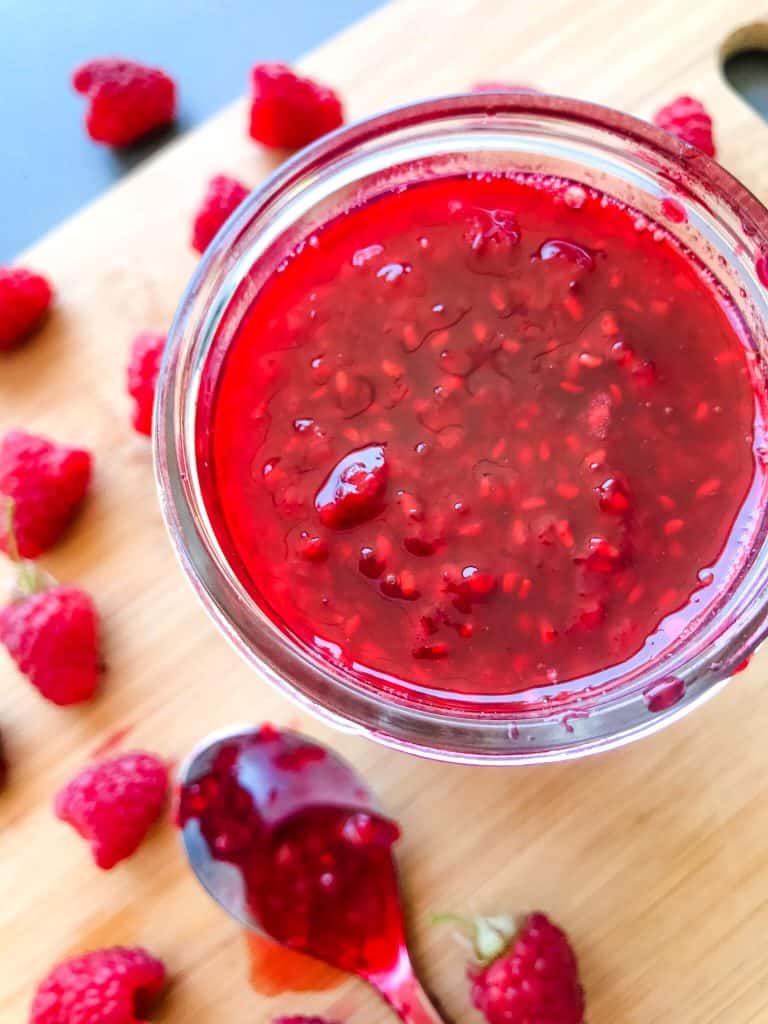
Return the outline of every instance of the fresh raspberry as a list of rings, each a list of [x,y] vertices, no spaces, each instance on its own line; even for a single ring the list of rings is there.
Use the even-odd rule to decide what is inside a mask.
[[[473,1005],[484,1014],[489,1024],[584,1024],[584,995],[579,978],[577,961],[565,933],[540,912],[534,912],[516,921],[508,916],[476,918],[473,922],[477,963],[468,968]]]
[[[2,734],[0,732],[0,793],[4,788],[8,779],[8,765],[5,748],[5,745]]]
[[[332,1024],[324,1018],[313,1016],[309,1017],[300,1015],[298,1016],[281,1016],[273,1019],[273,1024]]]
[[[660,109],[654,117],[654,124],[676,136],[683,141],[698,148],[707,155],[714,157],[716,152],[714,140],[712,119],[702,104],[697,100],[688,96],[681,96]]]
[[[92,456],[85,450],[66,447],[43,437],[20,430],[10,430],[0,442],[0,550],[12,555],[8,525],[12,522],[18,556],[31,559],[56,543],[77,512],[90,482]]]
[[[132,342],[127,369],[127,391],[134,401],[132,416],[132,425],[138,432],[149,436],[151,434],[154,402],[159,369],[167,336],[159,333],[146,331],[138,334]]]
[[[174,120],[176,111],[176,89],[174,81],[164,72],[133,61],[115,58],[90,60],[74,71],[71,83],[76,91],[88,97],[89,105],[86,114],[86,128],[91,140],[118,147],[130,145],[155,129],[168,125]]]
[[[168,786],[168,766],[156,756],[145,752],[131,752],[107,759],[85,768],[56,795],[54,803],[55,816],[69,824],[90,844],[93,857],[98,867],[107,870],[134,853],[164,808]]]
[[[534,94],[540,94],[541,90],[528,85],[493,81],[482,81],[473,84],[471,87],[471,92],[512,92]]]
[[[253,139],[273,148],[296,149],[306,145],[342,124],[344,119],[341,101],[334,91],[307,78],[297,76],[288,66],[278,63],[262,63],[254,66],[251,72],[252,94],[250,116],[250,134]]]
[[[0,610],[0,639],[20,669],[47,700],[61,706],[82,702],[90,698],[97,688],[101,672],[98,637],[98,617],[90,597],[82,590],[73,586],[54,585],[44,589],[38,588],[47,585],[29,563],[20,572],[21,596]],[[34,582],[25,588],[23,580],[30,575]]]
[[[165,985],[165,966],[142,948],[113,947],[90,952],[70,958],[58,964],[38,986],[30,1011],[29,1024],[138,1024],[145,1019],[150,1006],[158,999]]]
[[[40,275],[19,267],[0,267],[0,351],[8,350],[17,346],[27,339],[41,323],[52,301],[53,291],[47,280]]]
[[[234,178],[221,174],[213,177],[208,183],[206,191],[193,223],[192,247],[199,253],[204,252],[213,238],[228,218],[249,194],[249,189]]]

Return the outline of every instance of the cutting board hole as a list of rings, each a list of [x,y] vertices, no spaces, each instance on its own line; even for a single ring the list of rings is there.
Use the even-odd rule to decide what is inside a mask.
[[[768,23],[755,23],[736,30],[724,43],[721,51],[723,73],[730,86],[765,119],[768,120]]]

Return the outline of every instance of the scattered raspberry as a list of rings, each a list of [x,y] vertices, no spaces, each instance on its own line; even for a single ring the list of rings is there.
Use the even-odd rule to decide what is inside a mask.
[[[702,104],[697,100],[688,96],[681,96],[659,110],[653,120],[656,125],[687,143],[696,147],[708,155],[714,157],[716,152],[714,140],[712,119]]]
[[[763,286],[768,287],[768,250],[762,249],[764,250],[759,251],[755,260],[755,268],[758,278]]]
[[[12,521],[17,554],[25,558],[34,558],[57,542],[76,514],[85,495],[91,476],[91,456],[82,449],[74,449],[23,430],[10,430],[0,441],[0,507],[0,547],[0,551],[11,554],[8,524]]]
[[[19,345],[27,339],[41,323],[52,301],[53,291],[45,278],[35,273],[19,267],[0,267],[0,351],[8,350]]]
[[[72,83],[75,90],[89,98],[89,104],[86,115],[86,128],[91,140],[118,147],[130,145],[155,129],[168,125],[174,120],[176,111],[176,88],[172,79],[162,71],[129,60],[107,58],[92,60],[82,65],[73,73]]]
[[[488,82],[479,82],[472,85],[471,92],[512,92],[534,94],[540,94],[541,90],[528,85],[493,81]]]
[[[323,1018],[315,1016],[309,1017],[300,1015],[298,1016],[281,1016],[273,1019],[273,1024],[333,1024]]]
[[[5,751],[5,746],[2,734],[0,734],[0,791],[1,793],[7,783],[8,775],[8,764]]]
[[[138,432],[150,436],[152,427],[153,411],[157,380],[166,338],[163,334],[146,331],[138,334],[132,342],[127,369],[127,391],[134,401],[132,416],[132,425]]]
[[[202,202],[196,214],[193,225],[192,246],[199,253],[203,253],[223,224],[249,194],[248,188],[234,178],[224,175],[217,175],[210,180]]]
[[[469,968],[472,1002],[483,1013],[490,1024],[584,1024],[584,995],[579,979],[577,962],[566,935],[542,913],[534,912],[517,921],[507,916],[475,919],[472,923],[475,935],[475,949],[478,962]]]
[[[90,699],[97,688],[101,671],[98,638],[98,617],[89,595],[75,586],[53,585],[29,563],[23,563],[19,575],[19,597],[0,610],[0,639],[19,668],[46,699],[62,707]]]
[[[77,512],[89,484],[91,475],[91,456],[87,451],[63,446],[47,439],[21,430],[10,430],[0,442],[0,507],[0,531],[0,550],[12,555],[8,525],[12,521],[18,556],[32,559],[56,543]]]
[[[54,809],[58,818],[68,823],[89,842],[97,867],[107,870],[134,853],[164,808],[168,786],[168,769],[166,764],[154,755],[142,752],[133,752],[107,759],[87,767],[55,796]]]
[[[341,101],[334,91],[309,79],[298,76],[288,66],[278,63],[263,63],[254,66],[251,73],[252,95],[250,115],[250,134],[253,139],[273,148],[297,149],[311,142],[341,125],[344,119]]]
[[[143,949],[115,947],[89,952],[58,963],[38,987],[30,1011],[29,1024],[140,1024],[139,1017],[143,1022],[150,1007],[160,996],[165,984],[165,966]]]

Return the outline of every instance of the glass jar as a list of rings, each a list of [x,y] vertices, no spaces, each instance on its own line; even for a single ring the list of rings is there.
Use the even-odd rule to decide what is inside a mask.
[[[290,159],[235,212],[203,256],[183,298],[171,330],[159,381],[155,420],[156,473],[164,516],[178,557],[197,594],[225,635],[262,676],[307,708],[340,727],[362,733],[398,749],[455,762],[509,764],[560,760],[608,749],[653,732],[679,718],[720,688],[765,637],[768,590],[765,496],[759,495],[750,522],[742,524],[738,557],[729,581],[706,612],[661,652],[600,688],[583,679],[509,695],[508,699],[466,695],[430,708],[379,691],[280,630],[247,592],[221,548],[201,494],[201,473],[206,472],[205,459],[196,449],[196,438],[210,412],[216,373],[240,319],[260,287],[296,243],[352,205],[404,183],[468,171],[520,171],[566,178],[619,198],[673,233],[722,282],[751,333],[759,366],[765,366],[768,294],[758,272],[768,251],[768,211],[724,169],[698,151],[634,117],[580,101],[523,93],[480,93],[428,101],[390,111],[332,134]]]

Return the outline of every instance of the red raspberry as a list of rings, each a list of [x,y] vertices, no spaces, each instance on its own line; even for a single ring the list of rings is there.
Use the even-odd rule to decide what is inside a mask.
[[[176,89],[174,81],[162,71],[133,61],[115,58],[90,60],[74,71],[72,78],[73,89],[89,98],[89,104],[86,115],[86,128],[91,140],[118,147],[130,145],[155,129],[168,125],[174,120],[176,111]]]
[[[702,104],[697,100],[688,96],[681,96],[659,110],[653,120],[656,125],[687,143],[696,147],[708,155],[714,157],[716,152],[714,143],[712,119]]]
[[[309,1017],[300,1015],[298,1016],[281,1016],[273,1019],[273,1024],[332,1024],[325,1019],[315,1016]]]
[[[42,321],[52,301],[53,291],[45,278],[35,273],[19,267],[0,267],[0,351],[8,350],[17,346],[27,339]]]
[[[535,88],[529,85],[491,81],[488,82],[482,81],[473,84],[471,87],[471,92],[512,92],[534,94],[540,94],[541,90]]]
[[[478,962],[469,968],[472,1002],[491,1024],[584,1024],[584,995],[579,978],[577,961],[565,933],[540,912],[533,912],[517,921],[507,916],[474,919],[475,945]]]
[[[1,793],[7,783],[8,775],[8,764],[5,751],[5,746],[2,734],[0,734],[0,791]]]
[[[168,789],[168,766],[154,755],[142,752],[133,752],[114,757],[86,767],[55,796],[54,807],[56,816],[69,824],[90,844],[93,857],[98,867],[107,870],[134,853],[164,808]]]
[[[132,425],[138,432],[149,436],[151,434],[154,402],[158,375],[166,338],[163,334],[147,331],[137,334],[132,343],[127,368],[127,391],[134,401],[132,416]]]
[[[248,188],[234,178],[224,175],[218,175],[209,180],[204,197],[193,222],[192,247],[199,253],[203,253],[223,224],[249,194]]]
[[[256,64],[251,71],[252,96],[250,115],[250,134],[253,139],[273,148],[296,149],[306,145],[342,124],[344,119],[341,101],[334,91],[309,79],[298,76],[287,66],[279,63]]]
[[[38,986],[30,1011],[29,1024],[140,1024],[139,1017],[143,1021],[150,1006],[160,995],[165,985],[165,966],[142,948],[113,947],[94,951],[72,957],[59,963]]]
[[[77,512],[90,482],[92,461],[89,452],[64,446],[42,437],[19,430],[10,430],[0,442],[0,550],[12,555],[9,525],[12,520],[18,556],[32,559],[56,543]]]
[[[101,671],[98,640],[98,617],[90,597],[78,587],[55,585],[41,591],[42,578],[28,565],[21,570],[22,595],[0,611],[0,639],[20,669],[45,698],[61,707],[90,699],[97,688]],[[32,579],[31,586],[25,586],[24,579]]]

